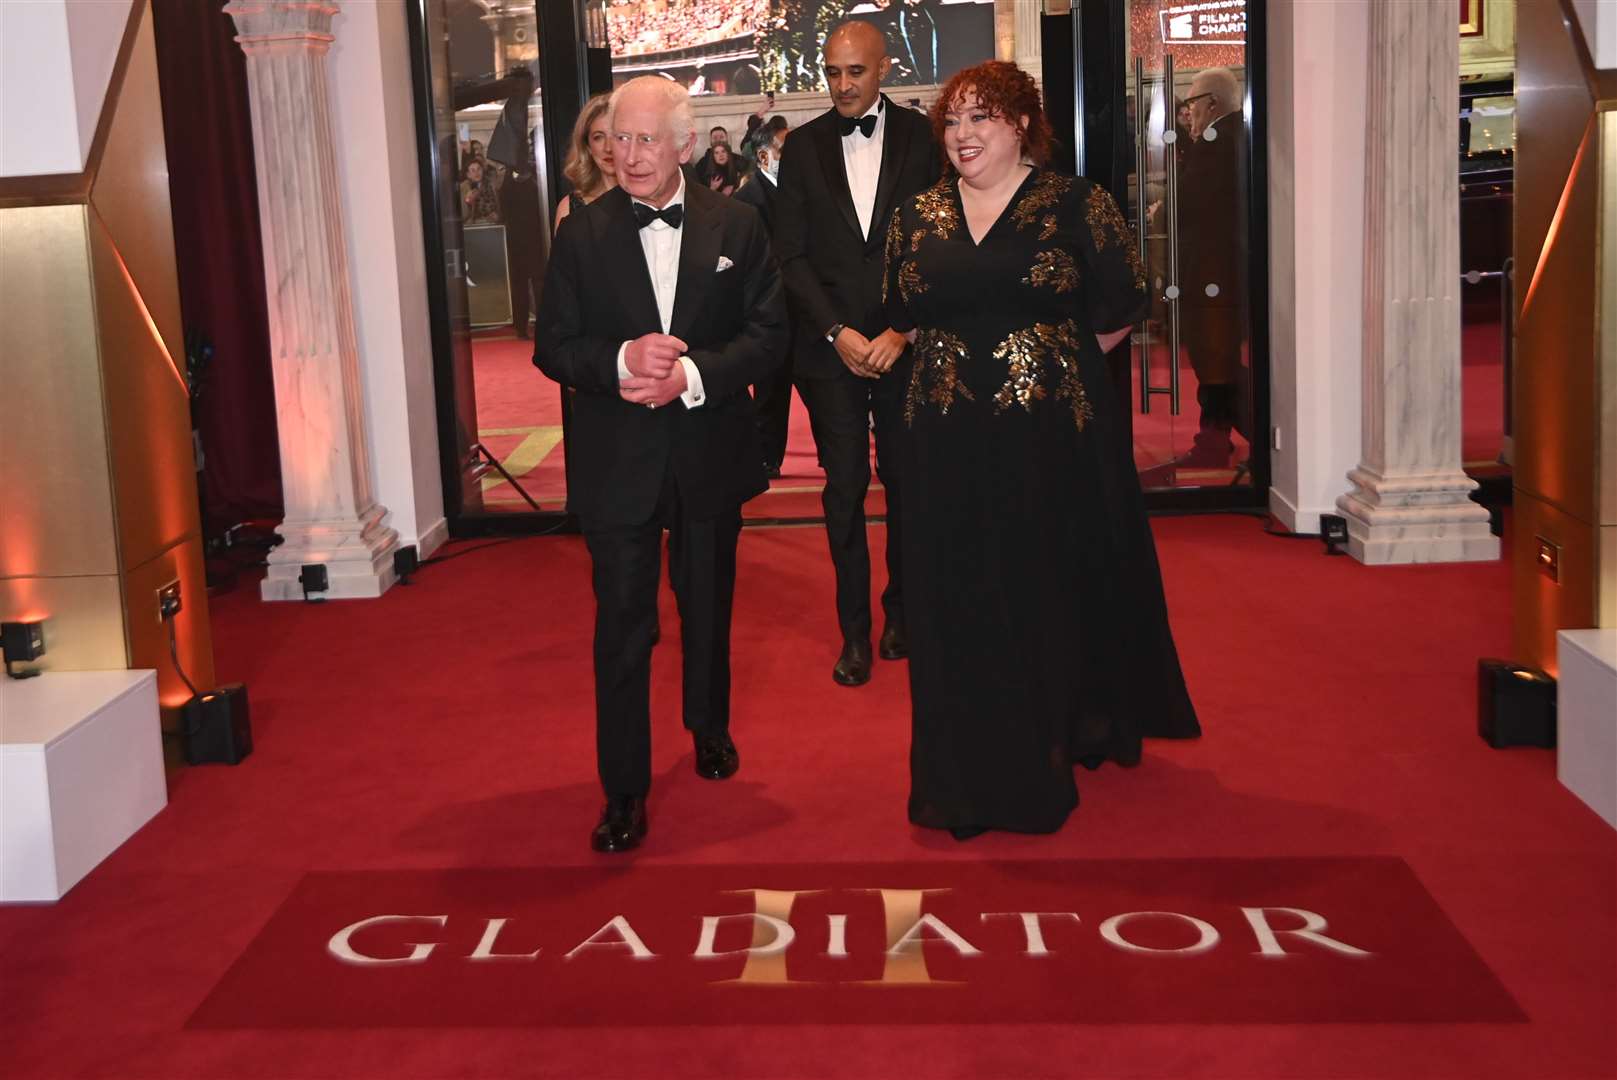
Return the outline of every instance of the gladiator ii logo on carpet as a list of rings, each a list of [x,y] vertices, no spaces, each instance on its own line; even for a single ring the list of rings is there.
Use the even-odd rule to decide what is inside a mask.
[[[1227,859],[908,863],[335,872],[308,874],[193,1016],[189,1026],[203,1028],[506,1026],[640,1024],[1139,1022],[1443,1022],[1524,1020],[1519,1008],[1402,861],[1390,858]]]

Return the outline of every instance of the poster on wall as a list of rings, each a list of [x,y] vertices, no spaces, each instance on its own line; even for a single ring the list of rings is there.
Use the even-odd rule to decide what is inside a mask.
[[[765,91],[788,93],[824,89],[819,53],[826,34],[843,19],[856,18],[871,22],[884,32],[894,64],[887,86],[922,86],[940,83],[960,69],[994,56],[993,0],[612,0],[606,11],[615,83],[643,74],[658,74],[686,85],[692,94],[755,94]]]

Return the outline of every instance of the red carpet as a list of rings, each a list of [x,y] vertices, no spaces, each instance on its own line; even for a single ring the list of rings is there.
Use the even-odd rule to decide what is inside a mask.
[[[212,601],[220,677],[250,684],[257,751],[241,768],[191,768],[174,777],[171,806],[56,906],[0,909],[0,1044],[9,1077],[859,1077],[927,1076],[1609,1078],[1617,1069],[1617,836],[1555,782],[1553,753],[1489,750],[1475,735],[1475,659],[1510,652],[1506,565],[1369,568],[1321,555],[1318,543],[1266,537],[1251,518],[1170,518],[1156,522],[1176,631],[1207,736],[1196,742],[1149,744],[1141,767],[1079,774],[1083,805],[1053,837],[986,836],[964,844],[905,824],[907,699],[903,665],[881,662],[869,687],[847,691],[829,680],[836,626],[821,530],[751,530],[742,537],[735,635],[735,722],[743,769],[722,785],[696,778],[678,716],[677,619],[667,602],[653,680],[656,727],[651,837],[635,856],[605,863],[585,846],[595,816],[587,558],[577,537],[464,545],[379,601],[262,605],[245,588]],[[747,909],[720,889],[839,889],[848,907],[803,909],[804,948],[830,952],[826,912],[847,912],[849,964],[865,964],[874,909],[856,907],[846,888],[953,888],[925,902],[977,949],[1010,1001],[1032,992],[1005,972],[1027,973],[1041,1001],[1069,997],[1087,1016],[994,1013],[964,1024],[887,1011],[879,987],[840,987],[835,1010],[754,1024],[743,1006],[704,996],[704,1025],[684,1024],[668,1003],[637,1013],[640,982],[612,981],[624,1005],[614,1028],[510,1022],[560,988],[537,966],[529,979],[461,959],[493,918],[509,919],[492,952],[563,954],[618,914],[667,955],[632,963],[675,995],[706,916]],[[444,934],[355,936],[364,950],[446,941],[419,969],[432,984],[440,1018],[409,1027],[273,1028],[305,998],[328,1002],[344,986],[263,945],[307,910],[341,914],[327,886],[348,891],[361,914],[446,915]],[[1242,905],[1315,909],[1343,939],[1420,976],[1390,987],[1327,951],[1294,958],[1335,967],[1327,991],[1278,1004],[1251,970],[1289,979],[1292,958],[1263,957]],[[1131,910],[1171,910],[1214,925],[1222,940],[1204,955],[1133,957],[1101,937],[1105,920]],[[245,1028],[199,1026],[266,954],[281,972]],[[1018,925],[982,912],[1035,909],[1079,914],[1045,921],[1049,957],[1018,957]],[[1189,923],[1128,923],[1125,939],[1164,948],[1191,943]],[[550,901],[534,881],[573,883],[576,924],[535,921]],[[789,1013],[812,987],[738,987]],[[487,1000],[488,977],[504,988],[499,1014],[478,1025],[462,1004]],[[453,890],[442,908],[387,911],[380,904],[425,902],[419,888]],[[951,946],[925,945],[933,979],[950,973]],[[332,1023],[352,1024],[367,1000],[344,993]],[[618,948],[574,959],[629,964]],[[715,948],[739,943],[726,923]]]
[[[643,1025],[708,1024],[1277,1023],[1515,1021],[1526,1019],[1400,859],[1237,859],[987,862],[948,866],[925,862],[712,867],[670,866],[552,870],[378,871],[310,874],[191,1020],[197,1028],[516,1027],[620,1024],[627,1010]],[[791,1009],[767,989],[791,987]]]

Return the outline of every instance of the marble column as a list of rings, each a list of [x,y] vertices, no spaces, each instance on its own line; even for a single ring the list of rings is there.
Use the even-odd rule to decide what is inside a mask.
[[[326,64],[337,3],[303,0],[237,0],[224,8],[235,22],[246,61],[256,163],[285,512],[279,531],[285,541],[271,553],[261,595],[267,600],[301,599],[300,568],[308,563],[327,567],[330,598],[377,597],[393,583],[392,557],[397,534],[383,523],[388,513],[373,497],[340,189],[336,171]]]
[[[1363,391],[1360,464],[1347,474],[1355,488],[1336,502],[1347,520],[1350,554],[1370,564],[1496,559],[1500,541],[1490,534],[1487,510],[1467,498],[1477,484],[1463,473],[1460,457],[1461,385],[1459,304],[1457,120],[1454,98],[1458,69],[1458,38],[1450,5],[1433,3],[1380,3],[1371,5],[1369,82],[1367,86]]]
[[[1042,26],[1041,22],[1042,4],[1035,0],[1018,0],[1015,6],[1014,37],[1014,62],[1033,77],[1042,89]]]

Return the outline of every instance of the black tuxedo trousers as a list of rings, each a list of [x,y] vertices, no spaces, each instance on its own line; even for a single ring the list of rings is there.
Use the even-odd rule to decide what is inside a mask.
[[[837,579],[836,606],[842,636],[859,641],[871,637],[871,577],[864,504],[870,478],[870,432],[874,420],[877,472],[887,493],[887,582],[881,598],[888,620],[903,623],[899,532],[903,479],[898,474],[898,441],[904,437],[903,398],[909,371],[908,353],[880,380],[863,379],[849,371],[824,335],[838,322],[872,339],[887,328],[882,292],[885,230],[896,206],[937,181],[940,165],[927,118],[885,99],[882,156],[868,233],[862,230],[848,179],[837,115],[832,109],[788,134],[774,209],[774,239],[794,323],[793,378],[808,410],[826,478],[823,501],[829,545]]]
[[[901,517],[903,482],[899,473],[897,441],[904,436],[903,401],[910,360],[907,352],[893,370],[878,380],[855,377],[850,371],[828,378],[798,377],[796,385],[809,413],[812,432],[827,477],[821,497],[830,552],[836,576],[836,604],[839,626],[845,640],[867,640],[872,634],[871,572],[865,503],[870,481],[870,447],[873,420],[876,449],[876,473],[884,488],[886,505],[886,582],[880,598],[885,618],[902,626],[904,617],[901,583]]]
[[[669,576],[679,615],[681,635],[683,725],[696,736],[728,733],[730,678],[729,649],[740,519],[739,506],[717,516],[692,520],[668,470],[653,519],[637,526],[583,522],[584,537],[591,556],[596,618],[593,646],[597,720],[597,765],[603,789],[608,795],[645,795],[650,787],[651,741],[650,694],[651,651],[658,622],[657,610],[663,531],[668,533]]]

